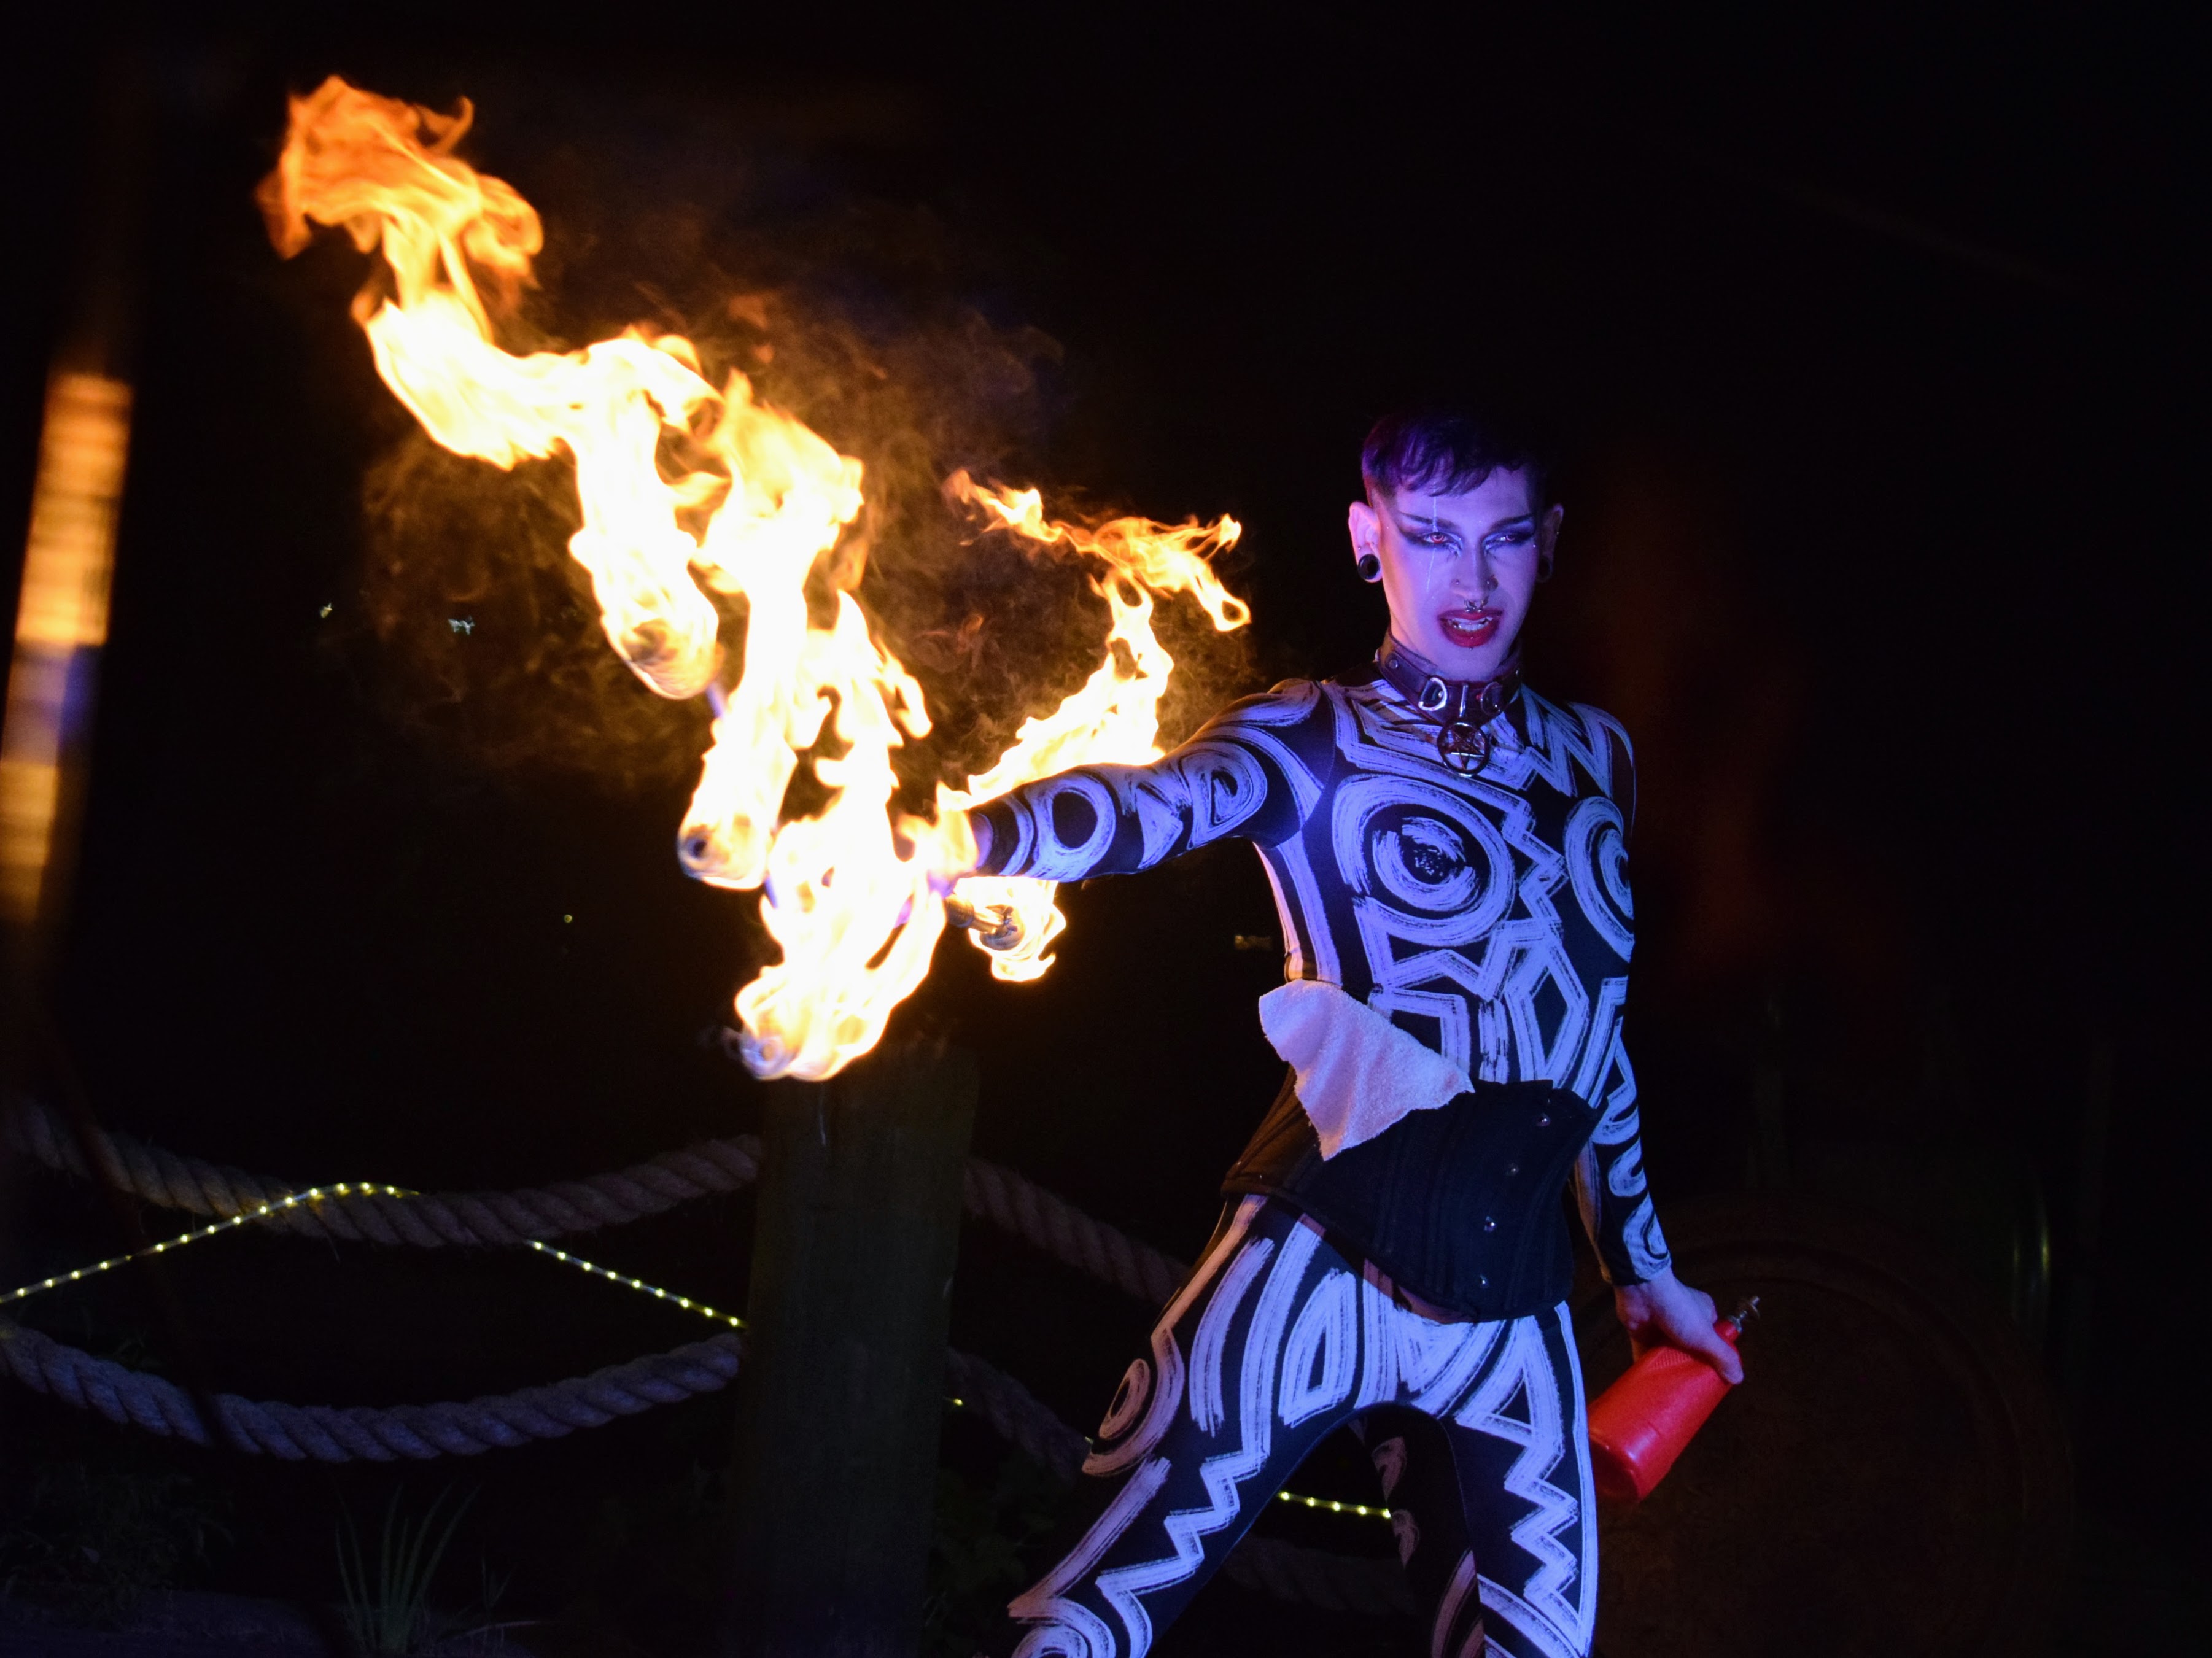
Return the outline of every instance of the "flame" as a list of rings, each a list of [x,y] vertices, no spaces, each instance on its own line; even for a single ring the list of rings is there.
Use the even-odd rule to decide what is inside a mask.
[[[492,341],[492,319],[473,271],[488,270],[503,302],[511,302],[543,240],[537,213],[505,182],[481,176],[448,153],[471,122],[467,102],[452,118],[359,91],[334,76],[308,98],[291,100],[289,137],[278,167],[259,191],[274,242],[287,255],[307,246],[309,220],[344,227],[363,252],[381,248],[393,294],[385,298],[373,281],[354,304],[382,379],[434,440],[453,452],[509,469],[522,459],[565,452],[574,458],[583,523],[569,550],[589,573],[609,641],[649,686],[671,698],[699,695],[715,672],[719,612],[688,574],[698,544],[679,525],[677,513],[713,481],[662,479],[657,457],[664,428],[721,404],[685,342],[629,334],[576,353],[510,355]],[[848,518],[858,507],[858,463],[852,463]],[[729,401],[750,404],[749,390],[733,376]]]
[[[319,225],[340,226],[386,266],[355,301],[380,377],[436,442],[506,469],[526,457],[569,457],[583,520],[568,549],[589,574],[609,642],[648,686],[668,698],[708,695],[715,708],[712,742],[678,841],[679,859],[697,879],[765,893],[761,914],[783,955],[737,995],[748,1064],[760,1076],[828,1077],[876,1044],[892,1011],[924,978],[945,922],[942,895],[975,858],[965,808],[1022,782],[1087,762],[1140,762],[1158,756],[1157,708],[1174,665],[1151,628],[1155,598],[1187,593],[1224,630],[1249,619],[1206,562],[1239,535],[1235,520],[1167,525],[1129,517],[1089,528],[1046,519],[1038,492],[995,489],[956,474],[948,495],[998,528],[1103,565],[1094,582],[1112,617],[1104,661],[1058,710],[1024,724],[1012,747],[963,790],[939,786],[935,821],[894,811],[893,751],[931,728],[922,689],[878,640],[850,591],[834,592],[825,618],[809,608],[807,580],[862,508],[861,468],[793,416],[757,400],[742,374],[714,388],[689,341],[633,331],[575,352],[513,355],[496,343],[495,320],[513,306],[543,242],[538,216],[510,185],[477,173],[452,154],[473,115],[466,101],[450,117],[362,91],[335,77],[291,103],[286,147],[258,196],[279,252],[297,252]],[[971,903],[1010,907],[1022,920],[1022,943],[992,957],[1001,978],[1035,979],[1063,925],[1050,883],[972,878],[958,884]],[[721,686],[718,593],[744,603],[744,669],[734,688]],[[817,816],[784,819],[784,799],[804,756],[829,795]],[[700,463],[673,478],[663,473],[664,440],[673,429]]]
[[[1152,593],[1189,592],[1224,632],[1249,622],[1249,608],[1223,588],[1206,559],[1239,539],[1242,526],[1227,516],[1211,525],[1164,525],[1141,518],[1116,518],[1092,530],[1043,517],[1041,492],[977,485],[963,470],[947,481],[948,496],[977,509],[992,525],[1042,544],[1060,544],[1107,565],[1107,576],[1091,584],[1109,606],[1111,621],[1105,658],[1086,683],[1049,714],[1024,721],[1013,744],[988,771],[970,777],[964,791],[939,785],[937,805],[941,821],[1026,782],[1086,763],[1142,763],[1158,757],[1158,706],[1175,664],[1152,629]],[[1036,979],[1051,964],[1046,950],[1066,925],[1055,901],[1056,883],[1023,878],[974,877],[959,883],[960,895],[978,907],[1010,909],[1020,925],[1021,941],[1010,950],[990,950],[994,976],[1014,982]]]

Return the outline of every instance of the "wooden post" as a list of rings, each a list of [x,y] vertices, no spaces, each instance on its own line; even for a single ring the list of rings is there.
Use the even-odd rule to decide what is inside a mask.
[[[917,1648],[933,1508],[950,1293],[957,1254],[962,1183],[978,1084],[968,1054],[909,1048],[875,1054],[824,1084],[778,1084],[769,1091],[734,1461],[735,1603],[728,1649],[738,1658],[911,1658]]]

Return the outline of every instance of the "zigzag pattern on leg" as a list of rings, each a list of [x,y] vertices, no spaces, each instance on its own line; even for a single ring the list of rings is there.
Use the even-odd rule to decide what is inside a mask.
[[[1510,1528],[1511,1540],[1537,1563],[1535,1570],[1517,1589],[1499,1580],[1492,1569],[1480,1575],[1482,1603],[1537,1648],[1531,1658],[1583,1658],[1590,1637],[1588,1596],[1576,1594],[1587,1563],[1560,1536],[1584,1519],[1584,1502],[1552,1482],[1551,1476],[1576,1449],[1569,1442],[1541,1319],[1533,1316],[1516,1321],[1503,1352],[1455,1418],[1461,1424],[1520,1448],[1504,1479],[1504,1490],[1532,1509]],[[1525,1424],[1504,1413],[1516,1394],[1526,1399],[1528,1418]]]
[[[1246,1333],[1240,1371],[1239,1448],[1202,1461],[1198,1473],[1210,1500],[1207,1508],[1174,1511],[1164,1523],[1172,1555],[1103,1572],[1097,1581],[1099,1593],[1121,1618],[1129,1639],[1128,1658],[1143,1658],[1152,1641],[1152,1623],[1139,1597],[1189,1580],[1205,1563],[1203,1539],[1235,1521],[1241,1509],[1240,1485],[1264,1468],[1272,1451],[1275,1400],[1274,1375],[1282,1334],[1308,1266],[1320,1244],[1319,1235],[1306,1226],[1292,1227],[1266,1281]]]

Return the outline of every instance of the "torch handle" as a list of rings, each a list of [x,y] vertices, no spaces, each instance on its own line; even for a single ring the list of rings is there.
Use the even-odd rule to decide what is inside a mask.
[[[949,926],[972,931],[984,948],[1000,951],[1012,950],[1019,944],[1024,935],[1018,918],[1010,908],[995,905],[979,907],[954,894],[945,899],[945,919]]]

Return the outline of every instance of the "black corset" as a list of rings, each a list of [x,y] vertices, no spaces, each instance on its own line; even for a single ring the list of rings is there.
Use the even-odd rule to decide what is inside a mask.
[[[1384,1133],[1325,1162],[1291,1077],[1224,1182],[1225,1192],[1276,1193],[1309,1213],[1415,1295],[1456,1315],[1485,1320],[1517,1317],[1549,1309],[1566,1297],[1573,1277],[1572,1246],[1562,1194],[1575,1161],[1595,1127],[1600,1114],[1575,1095],[1543,1082],[1480,1083],[1438,1108],[1409,1113]]]

